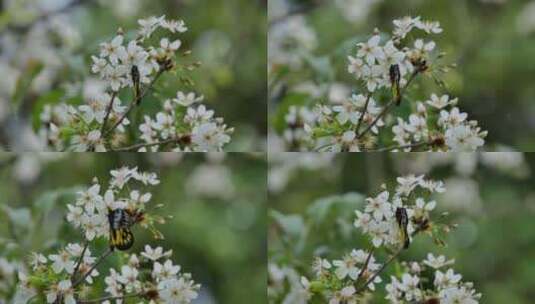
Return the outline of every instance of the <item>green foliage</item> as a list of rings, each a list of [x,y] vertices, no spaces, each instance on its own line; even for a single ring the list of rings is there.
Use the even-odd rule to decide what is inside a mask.
[[[13,106],[17,107],[21,104],[23,99],[25,98],[29,91],[29,89],[32,83],[42,70],[45,65],[41,62],[32,60],[28,64],[26,68],[19,77],[17,81],[16,86],[12,98],[12,102]]]

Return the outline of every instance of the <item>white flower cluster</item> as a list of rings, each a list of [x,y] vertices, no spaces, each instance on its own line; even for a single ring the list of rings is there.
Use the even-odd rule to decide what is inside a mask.
[[[288,112],[285,116],[285,121],[288,127],[284,131],[283,136],[286,142],[296,147],[300,147],[302,142],[307,142],[311,140],[311,135],[302,128],[305,126],[314,126],[316,119],[316,114],[307,107],[297,106],[293,105],[289,107]]]
[[[173,264],[168,257],[172,255],[172,250],[164,252],[162,247],[152,248],[147,244],[139,259],[136,254],[130,254],[127,265],[122,265],[120,273],[112,268],[104,280],[106,286],[105,291],[118,299],[122,297],[135,295],[141,297],[151,298],[156,303],[189,303],[198,296],[200,285],[195,283],[191,278],[191,274],[180,272],[181,267]],[[80,244],[70,244],[56,254],[49,255],[48,259],[40,253],[32,253],[30,263],[32,270],[31,277],[44,279],[49,267],[55,273],[54,277],[59,279],[55,282],[46,286],[39,286],[33,287],[28,275],[24,273],[19,273],[19,279],[24,287],[25,292],[32,296],[38,294],[36,290],[45,287],[46,303],[56,303],[61,298],[61,303],[74,304],[81,294],[76,290],[76,281],[72,280],[76,265],[80,261],[77,271],[81,277],[85,276],[84,283],[91,285],[100,274],[97,270],[93,268],[97,258],[91,256],[90,248],[83,249]],[[142,266],[150,265],[151,275],[147,277],[140,275],[143,270]],[[165,262],[158,262],[165,258]],[[110,303],[109,300],[102,303]],[[80,259],[83,252],[84,256]]]
[[[475,120],[467,121],[467,114],[460,111],[458,107],[453,107],[457,102],[457,98],[451,99],[447,94],[440,97],[433,93],[429,99],[424,103],[418,101],[416,105],[417,109],[416,113],[410,114],[407,122],[398,117],[397,124],[392,127],[394,135],[393,140],[401,146],[408,147],[404,149],[407,152],[411,151],[411,145],[419,143],[433,143],[437,138],[444,142],[450,151],[474,151],[483,146],[487,131],[482,131]],[[433,120],[433,116],[438,118]],[[439,136],[437,133],[444,134]]]
[[[435,201],[426,201],[422,194],[441,193],[445,191],[443,182],[439,181],[426,180],[423,175],[419,176],[410,175],[405,177],[398,177],[397,180],[398,185],[393,193],[385,190],[375,197],[366,198],[367,203],[363,212],[357,210],[355,211],[357,218],[354,223],[354,226],[370,236],[375,247],[386,246],[393,246],[398,247],[402,246],[403,239],[399,237],[400,233],[400,229],[395,216],[397,208],[405,208],[408,218],[407,230],[409,237],[418,229],[424,229],[429,220],[429,212],[433,210],[436,205]]]
[[[99,273],[96,269],[90,270],[97,259],[91,256],[91,252],[89,248],[84,251],[81,245],[76,243],[68,244],[66,248],[57,254],[48,255],[49,262],[42,254],[36,253],[33,254],[31,263],[34,271],[38,270],[43,266],[45,270],[48,262],[52,263],[51,267],[56,274],[62,275],[64,279],[55,284],[54,283],[46,293],[47,303],[54,303],[60,294],[63,299],[64,303],[71,304],[76,303],[74,296],[74,289],[71,281],[67,277],[73,274],[76,266],[77,261],[84,252],[84,256],[81,260],[78,270],[80,274],[84,275],[91,270],[91,273],[89,273],[85,279],[85,282],[89,284],[93,284],[93,277],[97,277]]]
[[[299,14],[285,19],[274,24],[270,28],[268,35],[268,52],[269,70],[275,69],[281,65],[286,65],[294,69],[300,68],[303,64],[303,54],[314,50],[318,45],[316,33],[307,23],[305,18]]]
[[[193,93],[185,94],[179,91],[176,98],[164,101],[163,111],[157,113],[154,120],[147,116],[144,117],[145,122],[138,127],[141,132],[141,139],[149,145],[157,142],[171,140],[179,144],[173,151],[221,151],[224,145],[230,142],[230,135],[233,131],[233,128],[228,128],[221,117],[214,117],[214,110],[207,110],[205,106],[201,104],[196,107],[190,106],[194,103],[202,100],[204,96],[197,96]],[[154,145],[150,147],[151,152],[156,152],[161,147]],[[148,148],[142,147],[138,152],[146,152]],[[183,128],[187,128],[188,132],[184,132]],[[176,127],[181,125],[181,129]]]
[[[40,116],[41,122],[44,126],[40,131],[41,137],[45,139],[50,146],[57,150],[61,151],[68,147],[71,150],[75,152],[85,152],[92,149],[97,152],[106,152],[108,149],[105,140],[101,131],[101,127],[105,119],[109,119],[109,121],[118,121],[125,113],[127,108],[118,97],[114,96],[114,102],[108,113],[108,107],[112,97],[107,93],[99,93],[86,99],[86,103],[76,107],[67,104],[61,103],[57,105],[45,105]],[[130,121],[125,117],[120,121],[115,130],[120,134],[125,134],[125,127],[129,125]],[[74,126],[76,130],[67,143],[63,138],[62,133],[62,129],[67,129]]]
[[[398,277],[392,276],[390,283],[386,285],[387,296],[386,297],[391,303],[424,302],[433,300],[437,303],[453,304],[457,303],[468,304],[478,304],[481,294],[475,292],[472,282],[461,282],[462,275],[454,273],[453,269],[449,268],[445,270],[446,266],[453,264],[454,260],[447,260],[445,256],[440,256],[436,257],[430,252],[425,260],[420,263],[416,262],[408,263],[406,272]],[[426,269],[430,269],[434,271],[434,278],[425,278]],[[421,284],[424,282],[432,282],[432,284]]]
[[[357,44],[358,48],[356,57],[349,56],[348,72],[354,75],[358,80],[362,80],[366,85],[367,91],[372,92],[384,87],[391,87],[390,68],[393,65],[398,65],[400,74],[400,87],[405,86],[408,82],[410,75],[415,72],[422,72],[429,68],[427,61],[431,58],[431,53],[435,48],[436,44],[432,40],[426,41],[422,39],[416,39],[412,47],[407,46],[401,49],[402,40],[415,28],[420,29],[429,34],[437,34],[442,32],[439,22],[421,21],[419,16],[415,18],[405,17],[405,18],[393,21],[395,28],[392,34],[392,38],[381,45],[381,35],[375,34],[366,42]]]
[[[376,263],[375,259],[371,253],[361,250],[353,249],[350,254],[344,256],[342,260],[334,260],[330,263],[328,260],[317,257],[312,266],[315,276],[314,280],[322,285],[328,287],[322,291],[322,295],[327,299],[329,304],[353,303],[357,303],[361,297],[357,291],[357,287],[364,286],[364,288],[375,292],[375,284],[383,281],[376,273],[381,268],[381,264]],[[301,277],[301,283],[305,289],[309,290],[312,288],[311,283],[306,277]]]
[[[147,19],[138,21],[141,27],[138,33],[138,37],[134,40],[129,41],[126,46],[123,45],[124,37],[121,32],[109,42],[101,43],[99,57],[92,56],[93,63],[92,72],[100,74],[101,78],[107,81],[114,92],[124,87],[135,87],[131,75],[132,68],[136,66],[139,73],[139,79],[141,83],[149,84],[151,81],[151,76],[162,69],[169,68],[165,65],[174,58],[175,53],[180,47],[182,43],[179,39],[172,41],[167,37],[161,38],[159,47],[145,47],[141,44],[155,32],[159,28],[165,29],[172,33],[185,33],[187,30],[183,21],[166,20],[164,16],[159,17],[151,17]]]
[[[110,233],[108,218],[109,213],[114,210],[123,209],[130,211],[141,212],[146,210],[146,205],[151,199],[151,192],[141,192],[138,185],[151,186],[159,184],[158,176],[154,173],[142,172],[135,168],[123,167],[117,170],[110,171],[111,177],[106,191],[101,195],[101,184],[95,179],[92,186],[84,191],[80,191],[74,204],[68,204],[67,220],[75,227],[83,230],[85,240],[83,246],[73,242],[58,252],[47,256],[39,253],[33,253],[30,262],[31,270],[29,274],[24,271],[19,272],[20,290],[25,293],[24,298],[40,297],[48,303],[58,303],[75,304],[82,298],[89,296],[94,281],[100,274],[96,267],[113,251],[109,249],[98,258],[91,256],[90,242],[100,237],[108,238]],[[120,272],[110,268],[108,276],[104,278],[106,292],[118,302],[127,297],[136,297],[151,300],[151,303],[189,303],[198,296],[200,285],[191,280],[191,274],[180,272],[180,266],[174,264],[169,258],[173,251],[164,251],[162,247],[152,248],[148,244],[140,255],[124,253],[128,258],[128,264],[120,266]],[[154,218],[161,223],[155,216],[149,218],[144,216],[139,225],[146,227],[152,226]],[[147,271],[151,272],[149,276],[143,275]],[[111,302],[102,300],[105,304]]]
[[[159,184],[158,176],[154,173],[142,172],[138,171],[137,167],[133,168],[123,167],[119,169],[110,171],[112,177],[106,190],[102,194],[102,185],[96,181],[87,190],[79,192],[75,203],[67,205],[68,209],[67,220],[76,228],[80,228],[84,231],[85,238],[89,241],[99,237],[109,238],[109,229],[108,216],[109,210],[121,209],[138,210],[145,210],[145,206],[150,200],[153,195],[149,192],[144,193],[139,190],[134,190],[136,185],[131,182],[136,181],[146,186],[153,186]]]
[[[131,124],[127,116],[133,108],[137,107],[162,73],[174,69],[177,65],[175,55],[182,45],[181,40],[167,37],[160,38],[158,46],[150,45],[149,39],[157,29],[162,29],[172,34],[186,32],[187,29],[183,21],[169,20],[162,16],[138,21],[140,28],[135,39],[126,41],[121,29],[111,41],[101,43],[99,56],[92,56],[92,72],[99,75],[106,85],[101,93],[86,96],[84,104],[76,107],[64,104],[45,106],[40,118],[43,126],[40,131],[41,138],[51,147],[57,150],[66,149],[79,152],[92,151],[102,152],[123,148],[128,142],[126,127]],[[142,142],[136,145],[126,146],[138,151],[158,151],[164,146],[166,150],[181,151],[220,151],[224,145],[230,142],[230,134],[234,131],[224,124],[223,118],[214,116],[214,111],[206,109],[205,105],[193,106],[193,104],[203,100],[202,96],[178,91],[176,98],[166,100],[162,102],[162,110],[156,114],[154,120],[145,114],[144,123],[133,127],[139,129]],[[123,102],[118,98],[119,91],[124,88],[129,88],[133,93],[133,99],[128,103]],[[184,69],[193,69],[197,64],[191,64]]]
[[[280,266],[274,263],[268,263],[268,279],[267,294],[269,303],[275,302],[274,299],[278,299],[282,297],[282,303],[303,304],[307,304],[310,297],[310,293],[307,285],[306,289],[307,281],[304,281],[297,271],[296,269],[286,266]]]
[[[419,17],[405,17],[393,22],[395,27],[388,40],[377,31],[365,42],[358,43],[356,56],[348,56],[349,61],[348,70],[362,86],[362,93],[356,93],[334,105],[317,104],[312,111],[306,106],[290,106],[286,116],[286,128],[284,132],[284,138],[291,150],[322,150],[334,152],[346,151],[355,152],[377,149],[384,142],[393,142],[398,145],[386,149],[396,151],[428,150],[455,151],[474,151],[483,145],[487,132],[478,127],[478,121],[467,119],[467,114],[462,112],[455,106],[458,100],[445,95],[431,94],[430,100],[423,102],[410,102],[411,112],[406,119],[398,116],[396,125],[388,116],[397,105],[410,103],[408,101],[403,102],[405,92],[416,77],[420,75],[429,75],[439,82],[437,74],[446,72],[451,68],[440,63],[443,54],[436,51],[436,43],[431,39],[415,38],[412,43],[407,42],[409,36],[415,28],[426,34],[438,34],[443,31],[438,22],[424,21]],[[391,127],[394,135],[392,139],[387,139],[380,134],[381,128]],[[386,88],[392,91],[387,104],[382,105],[378,98],[383,95]]]
[[[151,298],[161,300],[156,303],[189,303],[198,296],[198,290],[201,286],[195,283],[191,278],[191,274],[180,272],[181,268],[179,265],[175,265],[168,257],[172,254],[171,250],[164,252],[162,247],[158,247],[154,249],[147,245],[139,258],[135,253],[131,255],[127,265],[122,265],[120,273],[114,269],[110,269],[110,273],[105,279],[106,287],[105,291],[114,297],[122,297],[129,294],[133,294],[146,295]],[[148,266],[150,270],[150,276],[142,276],[141,274]],[[165,262],[160,263],[159,261],[165,258]],[[102,303],[110,303],[108,300]]]

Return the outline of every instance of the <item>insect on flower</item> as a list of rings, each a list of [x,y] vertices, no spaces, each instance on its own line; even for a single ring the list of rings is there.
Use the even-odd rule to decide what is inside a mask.
[[[392,87],[392,92],[393,98],[397,106],[399,106],[401,102],[400,85],[400,78],[401,78],[400,74],[399,65],[395,64],[390,66],[389,74]]]
[[[134,240],[134,236],[130,228],[135,224],[141,222],[144,218],[144,213],[140,211],[136,210],[124,209],[116,209],[114,210],[109,210],[108,217],[109,224],[110,228],[110,247],[112,251],[115,247],[116,248],[122,251],[127,250],[133,246]]]
[[[138,99],[140,95],[140,75],[138,67],[135,65],[133,65],[131,69],[131,74],[132,80],[134,87],[135,97],[134,95],[134,100],[137,100],[138,104],[140,101]]]
[[[400,235],[400,239],[403,240],[403,248],[406,249],[409,247],[410,241],[409,236],[407,231],[408,221],[408,217],[407,212],[405,208],[397,208],[396,211],[396,219],[399,227]]]

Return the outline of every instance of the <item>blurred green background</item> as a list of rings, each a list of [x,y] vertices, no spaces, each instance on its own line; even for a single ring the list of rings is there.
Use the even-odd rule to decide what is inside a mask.
[[[271,261],[283,265],[291,265],[303,273],[311,274],[310,264],[316,254],[335,260],[352,249],[365,249],[370,244],[352,224],[355,218],[354,210],[363,207],[364,198],[378,194],[381,184],[393,185],[397,176],[412,174],[425,174],[429,178],[446,181],[446,192],[436,196],[437,208],[435,215],[445,211],[450,212],[449,221],[458,225],[445,239],[447,247],[439,247],[427,236],[418,237],[402,256],[403,260],[423,260],[428,252],[445,255],[456,260],[454,267],[456,273],[460,273],[465,281],[473,281],[477,291],[482,293],[481,303],[495,304],[504,303],[533,304],[535,269],[535,192],[533,186],[535,182],[535,155],[515,153],[463,153],[459,154],[437,153],[382,153],[324,155],[283,153],[269,167],[270,182],[268,236],[268,256]],[[388,281],[388,270],[381,278]],[[384,296],[384,282],[379,289]],[[372,303],[386,303],[383,299]],[[380,260],[384,260],[385,256],[380,254]],[[280,180],[287,181],[281,185]]]
[[[0,80],[0,118],[14,114],[8,114],[11,93],[19,71],[24,73],[32,60],[43,63],[48,73],[38,75],[31,91],[25,92],[26,100],[19,110],[22,117],[33,116],[34,128],[44,103],[56,103],[65,98],[68,91],[91,78],[95,80],[98,76],[91,73],[91,55],[99,54],[99,44],[113,38],[120,27],[127,35],[139,29],[137,21],[152,16],[166,15],[166,18],[184,20],[189,30],[185,34],[172,35],[182,41],[181,51],[192,50],[192,55],[186,58],[178,58],[179,63],[188,64],[201,61],[201,68],[182,76],[190,78],[195,83],[193,87],[178,81],[176,76],[167,75],[157,83],[156,98],[148,96],[142,111],[146,113],[153,113],[162,106],[164,98],[175,98],[177,90],[192,91],[205,96],[205,104],[216,111],[216,116],[223,117],[228,125],[236,128],[232,143],[226,147],[226,151],[261,151],[265,150],[266,116],[266,0],[118,0],[114,1],[96,0],[38,0],[20,1],[7,1],[0,11],[0,70],[13,75],[12,81]],[[31,38],[29,27],[36,24],[36,16],[48,15],[65,17],[66,22],[60,28],[57,35],[32,34],[45,43],[17,43]],[[80,97],[67,98],[71,103],[81,103]],[[123,101],[129,100],[129,93],[121,95]],[[66,7],[63,14],[52,14],[48,12],[61,11]]]
[[[406,0],[402,1],[392,0],[359,1],[345,0],[330,1],[316,0],[273,0],[274,4],[284,2],[294,11],[302,11],[310,28],[315,32],[318,46],[309,51],[316,62],[316,67],[305,64],[303,68],[295,70],[284,76],[283,82],[290,89],[307,81],[319,86],[336,84],[348,86],[349,90],[356,88],[356,84],[347,70],[347,56],[356,54],[355,42],[367,40],[375,28],[385,32],[391,32],[393,28],[392,20],[408,15],[421,17],[425,20],[438,20],[443,28],[443,33],[426,37],[435,41],[439,50],[446,52],[445,62],[458,64],[457,68],[445,75],[446,90],[438,88],[431,79],[417,81],[420,88],[410,95],[410,99],[421,100],[434,92],[442,94],[447,93],[459,98],[459,107],[480,123],[483,128],[489,131],[486,149],[493,152],[503,144],[520,151],[535,151],[535,88],[533,84],[535,43],[535,1],[519,0]],[[272,21],[285,15],[272,9],[269,14]],[[277,119],[277,108],[273,104],[270,110],[271,119]],[[275,102],[284,104],[290,101],[282,99]],[[280,91],[269,92],[278,96]]]
[[[164,234],[165,240],[155,240],[148,230],[134,228],[135,243],[130,253],[142,252],[145,244],[173,250],[172,262],[182,266],[181,271],[191,273],[194,280],[202,285],[199,298],[192,303],[251,303],[251,299],[260,304],[265,298],[266,266],[266,219],[266,160],[261,154],[191,154],[183,155],[178,153],[138,154],[97,154],[0,154],[0,256],[11,262],[22,262],[32,250],[49,254],[70,242],[80,242],[79,232],[65,220],[67,209],[65,204],[74,202],[74,191],[91,184],[93,177],[97,177],[104,186],[110,178],[109,171],[124,166],[137,167],[141,170],[158,173],[161,182],[158,186],[145,188],[153,194],[150,204],[165,204],[164,208],[151,211],[151,213],[174,217],[164,224],[155,226]],[[114,256],[100,268],[100,283],[107,274],[106,266],[113,266]],[[100,242],[98,247],[91,247],[93,257],[103,251],[108,244]]]

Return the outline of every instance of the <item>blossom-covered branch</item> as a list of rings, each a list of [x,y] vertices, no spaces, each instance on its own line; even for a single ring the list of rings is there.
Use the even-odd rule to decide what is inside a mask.
[[[290,105],[284,117],[286,128],[283,133],[289,150],[323,150],[336,152],[345,151],[354,152],[380,150],[395,143],[400,151],[474,151],[483,145],[487,132],[482,130],[476,120],[468,120],[468,116],[457,107],[458,99],[445,94],[433,93],[424,101],[419,101],[412,97],[412,85],[418,77],[429,78],[438,83],[440,88],[445,87],[441,77],[455,65],[443,64],[444,53],[437,50],[436,42],[424,36],[440,34],[443,30],[438,22],[423,20],[419,17],[406,17],[393,21],[394,29],[392,33],[381,33],[377,28],[368,40],[357,44],[357,52],[355,56],[348,56],[349,63],[347,67],[348,72],[353,75],[359,87],[354,94],[334,105],[317,103],[312,107],[307,105]],[[405,115],[406,109],[410,110],[410,114]]]
[[[101,192],[103,185],[95,178],[92,185],[87,190],[79,192],[75,202],[68,205],[67,221],[75,228],[83,232],[83,246],[77,243],[71,243],[57,252],[46,256],[40,253],[32,253],[30,260],[31,269],[29,273],[19,272],[19,292],[25,294],[24,298],[36,298],[48,303],[108,303],[112,300],[118,301],[128,298],[148,299],[153,303],[189,303],[196,298],[200,285],[192,281],[191,274],[182,272],[180,267],[171,261],[172,250],[164,251],[162,247],[153,248],[147,244],[142,253],[132,253],[128,252],[134,241],[132,229],[134,225],[150,230],[155,237],[162,238],[161,233],[153,226],[158,223],[166,223],[163,217],[149,213],[147,206],[151,202],[152,194],[142,190],[146,187],[159,184],[158,176],[154,173],[140,171],[136,168],[123,167],[117,170],[111,170],[111,178],[105,192]],[[96,269],[109,257],[118,250],[124,251],[125,263],[109,269],[105,278],[101,276],[102,269]],[[92,256],[92,246],[97,239],[107,239],[110,245],[98,258]],[[89,298],[105,292],[109,294],[93,299]],[[104,284],[95,284],[95,280],[102,279]],[[104,285],[104,290],[99,289]]]
[[[115,37],[108,42],[101,43],[99,56],[91,56],[93,63],[90,70],[106,82],[106,86],[102,92],[90,96],[83,105],[77,106],[62,103],[58,105],[46,105],[41,116],[41,134],[53,150],[86,151],[102,152],[119,149],[141,143],[147,144],[151,151],[158,151],[162,148],[174,151],[220,151],[229,141],[233,130],[225,124],[223,118],[215,117],[215,113],[199,103],[205,98],[192,92],[177,91],[176,97],[157,101],[161,110],[154,115],[143,114],[143,122],[138,125],[136,120],[132,121],[128,118],[135,109],[139,107],[149,92],[155,88],[159,79],[165,74],[175,74],[189,71],[198,67],[198,63],[186,64],[178,61],[177,54],[182,45],[182,41],[170,37],[188,31],[184,22],[180,20],[171,20],[161,16],[139,20],[140,27],[135,38],[129,41],[120,28]],[[164,139],[188,137],[190,141],[179,141],[163,146],[154,144]],[[155,43],[153,36],[156,31],[159,36],[166,34]],[[128,133],[137,133],[134,139],[129,138]],[[126,97],[131,99],[127,104],[122,99]],[[184,51],[182,55],[189,55],[190,51]],[[133,128],[135,132],[127,132],[129,128]],[[146,147],[142,147],[139,151],[147,151]]]
[[[397,177],[397,186],[391,191],[385,185],[378,195],[367,198],[364,207],[355,211],[356,217],[353,225],[370,240],[368,249],[353,249],[340,259],[331,260],[317,255],[312,265],[311,270],[300,276],[289,262],[287,268],[281,268],[277,265],[270,265],[270,279],[276,282],[285,279],[290,286],[286,300],[292,299],[293,303],[314,303],[319,302],[333,304],[372,302],[380,296],[377,286],[383,282],[385,273],[396,263],[396,269],[404,269],[400,276],[391,276],[390,283],[385,286],[385,298],[391,303],[436,303],[461,303],[474,304],[479,302],[481,294],[476,293],[472,283],[461,282],[461,275],[455,274],[451,268],[444,272],[440,269],[454,263],[443,256],[436,257],[431,253],[427,254],[427,259],[420,263],[412,262],[405,262],[400,259],[401,253],[410,247],[414,239],[421,234],[429,235],[440,244],[443,233],[450,231],[450,226],[433,214],[436,204],[435,200],[429,200],[430,194],[446,192],[443,182],[426,179],[422,176]],[[382,263],[378,257],[382,248],[389,256]],[[435,272],[426,271],[426,267],[433,268]],[[360,247],[368,247],[364,243]]]

